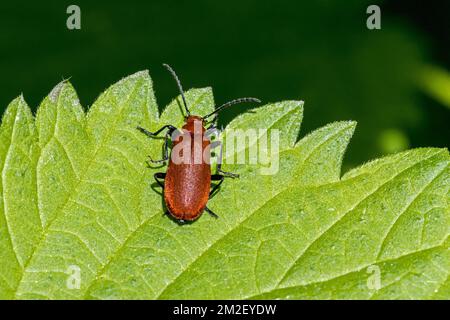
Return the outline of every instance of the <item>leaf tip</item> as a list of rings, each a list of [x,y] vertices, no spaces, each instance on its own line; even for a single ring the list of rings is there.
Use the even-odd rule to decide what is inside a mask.
[[[304,107],[304,101],[302,100],[288,100],[286,101],[279,102],[274,104],[284,109],[285,112],[288,113],[292,111],[296,111],[303,115]]]
[[[352,130],[353,133],[356,128],[357,126],[357,121],[351,120],[347,120],[349,121],[342,121],[347,124],[348,128]]]
[[[28,108],[28,105],[22,92],[21,94],[11,101],[7,108],[8,109],[13,106],[17,106],[18,110],[22,109],[23,108]]]
[[[335,127],[337,130],[346,132],[349,137],[352,137],[357,126],[357,122],[352,120],[346,120],[342,121],[336,121],[331,123],[324,127]]]
[[[128,84],[129,85],[133,86],[137,83],[141,81],[144,83],[148,83],[148,81],[151,85],[151,80],[150,75],[148,70],[146,69],[147,70],[142,70],[128,76],[124,77],[120,80],[113,84],[107,89],[103,92],[101,96],[107,92],[110,91],[118,90],[121,88],[126,88]],[[133,90],[129,88],[128,88],[128,90]]]
[[[65,79],[58,83],[50,92],[48,96],[50,100],[52,103],[56,103],[62,91],[66,84],[68,84],[70,85],[69,81]]]
[[[188,94],[193,94],[194,96],[198,96],[207,94],[212,95],[213,91],[212,87],[210,86],[206,86],[208,87],[196,88],[190,88],[187,92],[186,90],[185,94],[190,93]],[[176,99],[180,98],[177,95]]]
[[[1,126],[2,128],[15,125],[13,124],[22,118],[28,119],[28,120],[32,121],[33,117],[31,110],[25,100],[23,93],[22,93],[11,101],[8,105],[1,118]]]
[[[124,80],[141,79],[150,80],[150,76],[149,71],[150,70],[146,69],[134,73],[134,74],[129,75],[129,76],[122,79],[123,80]]]

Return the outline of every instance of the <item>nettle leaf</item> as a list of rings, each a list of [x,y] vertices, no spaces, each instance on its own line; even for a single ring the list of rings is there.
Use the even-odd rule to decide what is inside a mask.
[[[228,125],[221,137],[225,145],[225,170],[240,173],[240,179],[227,179],[209,205],[221,218],[215,219],[206,214],[194,223],[180,226],[164,215],[161,190],[155,187],[153,174],[166,168],[148,166],[146,156],[161,157],[161,139],[150,140],[135,129],[138,124],[153,131],[168,123],[180,127],[184,120],[179,96],[159,115],[150,77],[147,72],[140,72],[118,82],[105,91],[85,114],[70,83],[62,81],[40,105],[35,120],[22,96],[13,101],[4,114],[0,131],[0,162],[2,173],[0,184],[0,299],[125,299],[261,298],[302,299],[314,298],[337,299],[361,299],[450,298],[448,237],[450,221],[449,190],[450,182],[449,155],[446,149],[416,149],[372,161],[341,176],[341,162],[355,127],[355,122],[336,122],[319,129],[297,141],[303,113],[303,101],[288,101],[266,105],[239,116]],[[264,142],[264,131],[259,131],[245,148],[231,150],[226,140],[234,131],[251,129],[278,130],[280,147],[276,153],[267,152],[268,163],[230,164],[230,160],[250,156],[251,148]],[[214,110],[214,101],[211,88],[188,90],[186,97],[192,113],[202,115]],[[268,166],[278,159],[276,174],[267,174]],[[73,276],[79,276],[80,282],[73,286]]]

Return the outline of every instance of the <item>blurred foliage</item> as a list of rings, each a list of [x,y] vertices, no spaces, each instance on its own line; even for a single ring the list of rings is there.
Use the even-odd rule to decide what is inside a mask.
[[[418,76],[419,85],[422,86],[424,91],[441,103],[449,108],[450,108],[450,73],[440,68],[431,66],[427,66],[423,68],[423,72]]]
[[[380,133],[379,140],[379,145],[382,152],[386,154],[392,153],[396,153],[402,150],[408,149],[409,145],[408,139],[402,131],[395,129],[387,129]]]
[[[75,2],[82,8],[82,30],[72,32],[66,28],[66,9],[73,1],[3,2],[0,14],[0,71],[0,104],[2,108],[22,91],[29,105],[36,106],[60,79],[70,77],[79,94],[83,106],[87,107],[107,85],[138,70],[149,69],[154,82],[159,105],[164,106],[178,91],[168,73],[160,65],[164,62],[170,63],[178,73],[185,88],[212,86],[218,103],[241,96],[256,96],[267,102],[294,99],[304,99],[306,120],[302,129],[302,134],[327,123],[338,120],[357,120],[358,128],[345,161],[347,167],[380,155],[386,152],[381,142],[385,130],[395,129],[412,146],[448,146],[450,112],[438,103],[421,95],[417,87],[417,78],[424,64],[429,63],[433,44],[428,41],[428,35],[420,31],[405,19],[388,10],[389,2],[378,2],[382,9],[382,30],[367,30],[366,25],[366,7],[374,1],[330,1],[326,0],[306,2],[292,1],[229,1],[220,3],[215,1],[137,1],[117,2],[84,0]],[[222,114],[220,121],[224,124],[248,107],[242,105]],[[396,150],[406,147],[405,143],[397,145]],[[438,8],[442,13],[449,10]]]

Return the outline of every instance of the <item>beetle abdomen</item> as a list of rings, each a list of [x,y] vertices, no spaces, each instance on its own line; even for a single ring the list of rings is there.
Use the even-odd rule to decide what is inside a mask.
[[[170,162],[165,179],[164,194],[165,203],[171,215],[178,219],[191,221],[197,219],[201,214],[205,208],[208,201],[211,181],[210,165],[205,163],[201,164],[175,164]]]
[[[209,198],[211,179],[210,158],[209,151],[210,141],[203,137],[204,131],[204,127],[194,128],[192,123],[188,123],[182,128],[186,130],[184,134],[177,137],[174,143],[171,156],[166,174],[164,188],[164,197],[167,208],[172,216],[177,219],[191,221],[197,219],[201,214],[205,208]],[[187,158],[183,158],[183,150],[190,150],[190,154],[184,154]]]

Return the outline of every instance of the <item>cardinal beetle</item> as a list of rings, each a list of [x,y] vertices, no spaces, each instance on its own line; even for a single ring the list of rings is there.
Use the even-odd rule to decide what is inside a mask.
[[[219,141],[212,143],[208,135],[217,129],[215,124],[218,112],[230,106],[243,102],[261,102],[255,98],[242,98],[230,101],[220,106],[210,113],[204,116],[191,115],[187,105],[181,83],[173,69],[168,64],[163,64],[172,75],[178,86],[186,114],[181,134],[173,125],[165,125],[153,133],[139,126],[136,128],[149,137],[152,138],[166,130],[163,147],[163,160],[154,160],[149,156],[151,163],[161,163],[169,160],[169,141],[175,133],[170,159],[166,173],[159,172],[154,174],[155,180],[163,189],[167,213],[180,223],[193,221],[200,217],[204,210],[217,219],[216,214],[206,206],[209,199],[223,182],[225,177],[235,178],[239,175],[230,172],[226,172],[221,169],[222,161],[222,146]],[[185,139],[190,142],[189,148],[191,151],[187,161],[180,163],[172,160],[173,149]],[[210,157],[210,149],[220,145],[220,152],[216,174],[211,174]],[[200,161],[196,158],[201,151]],[[212,186],[211,181],[218,182]],[[214,115],[211,121],[206,120]]]

